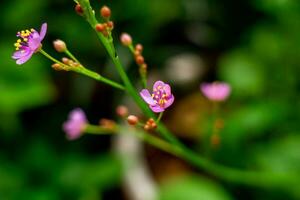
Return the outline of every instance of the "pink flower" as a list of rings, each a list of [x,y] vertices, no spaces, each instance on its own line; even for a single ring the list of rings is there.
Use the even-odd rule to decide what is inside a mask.
[[[174,101],[174,97],[172,93],[171,92],[171,87],[167,84],[161,81],[156,81],[154,85],[153,86],[153,92],[151,96],[149,92],[147,89],[143,89],[140,93],[141,96],[148,105],[149,103],[149,107],[153,110],[152,111],[157,113],[162,112],[171,105]]]
[[[37,50],[41,47],[41,43],[45,36],[47,29],[47,23],[43,23],[41,27],[40,33],[39,33],[34,29],[22,31],[17,33],[17,37],[19,37],[19,38],[15,44],[16,50],[13,55],[12,58],[18,61],[15,62],[20,65],[28,61]]]
[[[86,118],[85,114],[82,109],[78,108],[76,108],[70,112],[68,120],[63,124],[63,129],[66,133],[66,135],[69,140],[73,140],[79,138],[82,134],[88,122]]]
[[[227,83],[221,82],[214,82],[212,83],[202,83],[200,87],[202,92],[209,100],[214,101],[222,101],[226,100],[229,95],[231,91],[231,87]]]

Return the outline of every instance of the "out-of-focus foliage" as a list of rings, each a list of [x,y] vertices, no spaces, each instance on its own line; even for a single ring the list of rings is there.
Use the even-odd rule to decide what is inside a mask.
[[[169,180],[169,182],[163,184],[161,190],[160,199],[163,200],[175,200],[194,199],[217,200],[228,200],[232,199],[224,190],[224,189],[217,184],[213,182],[202,177],[197,176],[181,177],[180,176]]]
[[[199,91],[199,82],[204,81],[222,80],[229,82],[233,89],[229,101],[222,105],[222,113],[225,123],[224,129],[220,132],[221,143],[218,149],[208,153],[210,157],[216,162],[246,170],[250,169],[277,172],[289,172],[296,175],[300,174],[299,101],[300,78],[298,78],[300,62],[299,54],[300,50],[300,3],[296,0],[262,0],[250,1],[226,0],[135,0],[97,1],[91,0],[97,12],[101,5],[106,4],[111,7],[115,24],[114,34],[117,47],[132,79],[136,81],[137,69],[128,53],[118,44],[118,35],[122,32],[128,32],[133,36],[133,40],[144,45],[144,55],[149,67],[149,74],[154,77],[158,74],[171,80],[176,99],[173,109],[179,108],[180,112],[173,112],[176,116],[166,113],[165,118],[169,126],[179,127],[175,132],[189,144],[195,130],[200,130],[201,134],[209,130],[209,110],[211,105],[201,98]],[[122,167],[115,156],[107,152],[109,148],[110,137],[85,136],[77,141],[68,142],[60,128],[70,108],[81,107],[86,111],[90,122],[97,123],[100,117],[114,117],[114,108],[119,102],[120,93],[114,92],[108,87],[87,78],[71,73],[55,72],[49,67],[52,63],[39,55],[34,55],[30,61],[22,66],[17,66],[11,58],[14,49],[15,35],[18,30],[29,28],[39,28],[43,22],[47,22],[49,30],[43,43],[43,48],[59,59],[62,55],[52,50],[52,40],[59,38],[64,40],[72,52],[88,67],[107,76],[117,78],[114,70],[97,38],[86,22],[74,12],[74,2],[70,0],[45,0],[41,1],[29,0],[2,1],[0,9],[2,24],[0,36],[0,182],[0,199],[50,199],[123,199],[126,193],[121,183]],[[161,199],[209,199],[213,200],[242,199],[300,199],[300,184],[290,185],[288,190],[263,189],[242,187],[197,175],[192,174],[185,177],[173,178],[161,184]],[[170,63],[166,63],[167,59],[179,57],[184,54],[193,56],[201,65],[197,71],[200,76],[186,85],[174,83],[182,70],[173,70]],[[203,150],[203,141],[191,140],[196,150]],[[164,167],[157,163],[163,172]],[[201,122],[197,123],[198,115]],[[183,62],[188,62],[187,56]],[[193,106],[196,101],[199,105]]]

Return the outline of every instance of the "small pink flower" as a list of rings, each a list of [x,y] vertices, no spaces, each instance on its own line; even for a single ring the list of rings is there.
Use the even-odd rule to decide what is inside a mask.
[[[154,85],[153,86],[153,91],[152,96],[147,89],[143,89],[140,93],[141,96],[147,104],[148,104],[152,111],[157,113],[162,112],[171,105],[174,101],[174,97],[172,93],[171,92],[171,87],[167,84],[161,81],[156,81]]]
[[[15,62],[20,65],[28,61],[37,50],[41,47],[41,43],[44,38],[47,31],[47,23],[43,23],[41,27],[40,33],[39,33],[34,29],[22,31],[18,32],[17,35],[19,38],[15,44],[16,50],[13,55],[12,58],[18,61]]]
[[[70,112],[68,120],[63,124],[63,129],[66,133],[66,135],[69,140],[73,140],[79,138],[82,134],[88,122],[86,118],[85,114],[82,109],[78,108],[76,108]]]
[[[211,83],[202,83],[200,87],[202,92],[209,100],[214,101],[223,101],[227,99],[231,91],[231,88],[229,84],[222,82],[215,82]]]

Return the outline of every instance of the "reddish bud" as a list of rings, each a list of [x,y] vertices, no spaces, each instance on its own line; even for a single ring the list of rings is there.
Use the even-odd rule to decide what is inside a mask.
[[[140,55],[139,54],[136,58],[136,63],[140,65],[143,64],[144,64],[144,57]]]
[[[151,128],[154,129],[158,128],[157,127],[157,124],[155,122],[151,124]]]
[[[126,33],[122,33],[120,37],[120,39],[121,43],[125,46],[128,46],[132,44],[132,39],[130,35]]]
[[[58,39],[54,41],[53,44],[54,47],[57,52],[65,52],[67,49],[65,42],[59,39]]]
[[[147,131],[151,130],[151,128],[147,123],[144,127],[144,130]]]
[[[105,6],[103,6],[100,10],[100,12],[101,16],[105,18],[109,18],[111,15],[111,11],[109,7]]]
[[[75,10],[77,14],[82,15],[83,15],[83,10],[81,6],[82,5],[77,4],[75,7]]]
[[[137,50],[134,51],[134,56],[137,57],[137,56],[141,55],[141,52]]]
[[[143,46],[141,44],[137,44],[135,48],[137,51],[142,52],[143,50]]]
[[[52,63],[52,67],[53,69],[58,71],[63,70],[62,66],[59,64],[58,63],[54,63],[53,65]]]
[[[69,59],[65,57],[64,58],[63,56],[62,61],[64,64],[69,64],[70,59]]]
[[[110,27],[108,28],[113,29],[114,25],[115,24],[111,21],[108,21],[107,23],[107,27]]]
[[[147,121],[151,124],[155,123],[155,120],[152,118],[151,118]]]
[[[105,26],[105,25],[99,23],[97,24],[96,24],[95,28],[97,32],[102,32],[106,29]]]
[[[133,115],[129,115],[127,118],[127,122],[131,125],[136,125],[138,122],[139,121],[137,116]]]
[[[121,117],[127,117],[128,115],[128,108],[125,106],[121,105],[116,108],[116,113]]]

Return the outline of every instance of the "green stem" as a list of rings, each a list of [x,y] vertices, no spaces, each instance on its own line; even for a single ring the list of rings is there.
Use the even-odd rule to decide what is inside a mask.
[[[64,66],[69,67],[67,65],[54,58],[43,50],[44,49],[39,49],[39,52],[52,61],[61,65]]]
[[[79,68],[76,69],[75,67],[74,71],[75,71],[82,74],[92,78],[99,81],[107,84],[113,87],[121,90],[125,90],[125,87],[122,85],[111,80],[104,77],[99,74],[88,69],[83,67]]]
[[[38,51],[43,54],[46,57],[52,61],[68,68],[73,71],[83,74],[94,79],[107,84],[111,86],[121,90],[125,90],[124,86],[111,80],[104,77],[99,74],[88,69],[82,66],[72,67],[65,64],[61,62],[54,58],[43,50],[41,49]]]
[[[284,183],[291,182],[295,182],[297,181],[292,175],[288,174],[272,173],[248,171],[241,170],[228,167],[216,164],[209,160],[205,158],[200,156],[194,152],[188,149],[184,149],[180,147],[171,144],[153,135],[145,133],[139,132],[135,132],[135,135],[149,144],[155,147],[171,154],[185,160],[194,165],[225,181],[238,183],[239,184],[252,186],[271,187],[275,187],[279,186],[281,187],[285,187]]]
[[[159,123],[162,117],[164,112],[160,112],[160,113],[156,121],[157,125]]]
[[[80,64],[79,60],[67,49],[66,48],[65,52],[70,58],[79,64]]]
[[[111,129],[108,129],[100,126],[98,125],[87,124],[85,128],[84,132],[90,134],[98,134],[96,135],[100,134],[102,135],[105,134],[110,134],[116,132]]]

